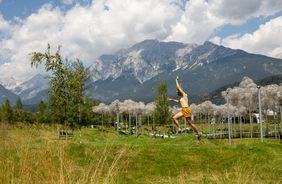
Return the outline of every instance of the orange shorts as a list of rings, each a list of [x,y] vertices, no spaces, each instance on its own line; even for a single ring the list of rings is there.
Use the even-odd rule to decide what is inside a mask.
[[[181,111],[184,117],[186,118],[190,118],[191,116],[191,111],[190,107],[183,107]]]

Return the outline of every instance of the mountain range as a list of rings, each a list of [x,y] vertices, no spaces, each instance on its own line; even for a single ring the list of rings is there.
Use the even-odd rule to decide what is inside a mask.
[[[0,86],[0,95],[1,93],[5,94],[5,99],[9,99],[13,105],[16,102],[17,98],[21,98],[23,104],[30,105],[39,103],[41,100],[46,101],[44,102],[48,101],[48,97],[49,81],[48,76],[44,76],[40,74],[37,74],[28,80],[24,82],[16,82],[15,79],[9,79],[9,83],[3,83],[2,88]],[[4,100],[4,96],[3,94],[3,98],[0,98],[0,102]],[[19,83],[16,85],[14,84]]]
[[[245,75],[255,80],[259,80],[266,77],[282,73],[282,60],[261,55],[248,53],[242,50],[236,49],[231,49],[208,42],[201,45],[193,44],[187,44],[176,42],[161,42],[157,40],[145,40],[127,49],[123,49],[112,55],[103,55],[97,59],[89,69],[92,74],[92,80],[87,87],[87,95],[103,101],[111,101],[115,99],[125,99],[129,98],[137,100],[150,101],[155,98],[157,83],[161,80],[167,81],[168,87],[168,94],[175,97],[175,77],[180,75],[180,81],[185,91],[189,94],[192,101],[196,101],[201,96],[206,95],[219,88],[226,85],[241,81]]]
[[[156,40],[146,40],[136,44],[129,48],[120,50],[114,54],[106,55],[101,55],[98,59],[94,60],[92,65],[88,69],[91,75],[86,86],[86,95],[91,98],[105,102],[109,102],[116,99],[122,100],[127,99],[141,100],[146,102],[154,100],[156,93],[156,86],[160,80],[166,81],[168,85],[168,94],[175,98],[175,77],[180,75],[180,81],[184,89],[189,94],[191,102],[195,102],[204,96],[224,86],[241,81],[245,75],[255,80],[260,80],[264,78],[282,73],[282,59],[268,57],[263,55],[249,53],[242,50],[228,48],[208,42],[201,45],[193,44],[187,44],[176,42],[163,42]],[[24,104],[35,104],[42,100],[47,100],[48,82],[49,78],[38,74],[29,80],[12,87],[6,86],[11,92],[21,97]],[[2,89],[0,87],[0,96]]]

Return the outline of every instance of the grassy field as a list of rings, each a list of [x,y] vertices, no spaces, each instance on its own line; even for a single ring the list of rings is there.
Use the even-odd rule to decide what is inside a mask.
[[[57,128],[49,126],[35,125],[28,126],[24,125],[19,125],[13,127],[2,125],[0,135],[0,183],[19,183],[23,184],[28,183],[129,183],[232,183],[281,183],[282,179],[282,144],[277,140],[266,140],[262,145],[259,139],[239,139],[233,140],[232,145],[228,145],[228,140],[214,140],[202,139],[199,144],[196,139],[192,134],[186,135],[182,135],[169,139],[156,139],[143,135],[138,137],[134,136],[117,135],[113,130],[109,129],[105,131],[94,129],[82,129],[82,142],[80,145],[80,140],[79,131],[75,131],[73,139],[67,140],[59,140],[57,134]]]

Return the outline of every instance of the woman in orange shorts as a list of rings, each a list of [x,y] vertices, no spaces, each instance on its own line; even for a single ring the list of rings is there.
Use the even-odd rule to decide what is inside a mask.
[[[178,119],[184,117],[186,118],[186,121],[188,125],[192,127],[192,128],[196,134],[199,140],[201,135],[199,132],[196,126],[191,118],[192,112],[191,114],[191,110],[188,104],[188,97],[186,93],[183,90],[179,83],[179,78],[177,75],[176,79],[176,83],[177,91],[178,96],[180,96],[180,99],[178,100],[170,98],[168,98],[168,101],[177,102],[175,103],[180,103],[182,107],[181,111],[180,111],[173,116],[173,120],[175,124],[176,128],[176,133],[178,133],[180,129],[179,127],[180,127]]]

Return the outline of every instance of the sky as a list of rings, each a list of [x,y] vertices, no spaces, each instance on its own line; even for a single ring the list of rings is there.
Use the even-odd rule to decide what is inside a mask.
[[[62,46],[62,55],[71,59],[80,58],[86,66],[90,66],[101,54],[111,54],[123,48],[127,48],[138,42],[148,39],[157,39],[161,41],[176,41],[186,43],[194,43],[201,44],[207,40],[217,44],[236,49],[242,49],[248,52],[266,55],[268,56],[282,58],[282,0],[248,0],[244,1],[232,0],[0,0],[0,81],[11,76],[17,80],[25,80],[42,71],[43,67],[36,69],[30,67],[30,53],[35,51],[44,52],[47,47],[47,43],[51,44],[53,52],[57,49],[58,44]]]

